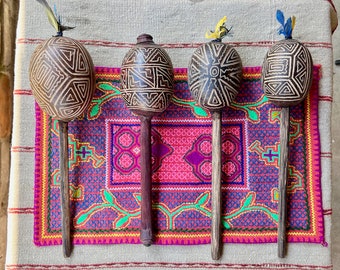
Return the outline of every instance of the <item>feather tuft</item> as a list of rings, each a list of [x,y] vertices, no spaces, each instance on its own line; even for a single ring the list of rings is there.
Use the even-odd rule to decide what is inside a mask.
[[[58,20],[55,14],[57,14],[55,5],[54,7],[55,11],[55,13],[54,13],[49,5],[46,0],[37,0],[40,4],[44,6],[46,14],[47,14],[49,22],[54,27],[57,32],[57,36],[62,36],[63,32],[64,31],[69,30],[75,28],[75,27],[66,26],[62,25],[61,24],[60,20]]]
[[[285,39],[292,39],[292,32],[295,26],[296,21],[296,17],[294,16],[288,18],[286,22],[285,21],[284,15],[282,11],[281,10],[277,10],[276,17],[278,21],[281,25],[279,29],[278,28],[278,32],[281,36],[281,34],[285,36]]]
[[[207,31],[205,35],[205,38],[210,39],[219,40],[219,41],[229,33],[231,29],[227,29],[225,25],[227,18],[225,15],[220,21],[216,24],[215,29],[214,31]]]
[[[277,10],[276,17],[279,23],[283,26],[284,26],[285,22],[285,20],[283,12],[281,10]]]
[[[49,21],[51,25],[55,28],[57,32],[60,32],[60,24],[54,14],[51,8],[47,2],[46,0],[37,0],[40,4],[44,6],[46,14],[47,14],[48,18]]]
[[[296,17],[294,16],[292,16],[292,30],[294,30],[296,21]]]

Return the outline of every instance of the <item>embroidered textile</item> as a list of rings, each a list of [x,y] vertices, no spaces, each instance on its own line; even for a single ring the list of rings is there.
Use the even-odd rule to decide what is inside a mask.
[[[96,67],[96,93],[86,114],[81,118],[69,123],[69,152],[71,211],[73,219],[73,240],[75,244],[139,243],[140,206],[139,119],[128,110],[120,96],[119,81],[120,68]],[[268,102],[262,91],[260,79],[261,71],[260,67],[246,67],[243,71],[243,81],[241,90],[233,106],[223,111],[222,130],[222,155],[223,241],[235,243],[259,243],[276,242],[278,215],[278,176],[280,109]],[[170,106],[164,113],[153,118],[152,123],[153,212],[156,244],[210,244],[211,176],[211,116],[209,112],[201,108],[192,100],[187,83],[187,69],[175,68],[175,93]],[[324,238],[320,183],[320,148],[318,126],[318,95],[319,67],[315,66],[313,85],[309,95],[303,104],[291,108],[289,181],[288,186],[288,241],[323,243]],[[50,118],[36,106],[35,234],[34,241],[36,245],[48,245],[61,244],[61,221],[59,187],[59,147],[58,122]]]

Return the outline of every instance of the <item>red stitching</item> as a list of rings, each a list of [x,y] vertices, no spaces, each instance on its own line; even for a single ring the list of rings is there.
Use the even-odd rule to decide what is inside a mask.
[[[332,215],[332,209],[324,209],[323,211],[323,215]]]
[[[53,265],[31,264],[18,264],[6,265],[6,269],[37,269],[35,270],[44,269],[58,269],[62,270],[77,269],[98,269],[106,267],[115,268],[123,268],[142,267],[146,268],[150,267],[169,268],[196,268],[219,269],[253,269],[270,270],[274,269],[287,270],[293,270],[298,269],[302,270],[323,269],[331,269],[334,267],[331,265],[326,266],[308,265],[286,264],[274,264],[270,263],[256,264],[228,264],[206,263],[178,263],[156,262],[112,262],[114,263],[92,264],[66,265]]]
[[[11,214],[33,214],[34,212],[34,208],[8,208],[8,213]]]
[[[330,96],[319,96],[319,99],[320,101],[333,102],[333,98]]]
[[[332,152],[321,152],[320,155],[322,158],[332,158]]]
[[[18,89],[13,91],[14,95],[32,95],[32,91],[28,89]]]
[[[129,48],[135,45],[135,43],[120,42],[116,42],[99,40],[78,40],[85,45],[97,46],[104,47]],[[245,41],[241,42],[227,42],[236,47],[269,47],[273,45],[274,41]],[[160,43],[160,45],[165,48],[179,49],[188,48],[197,48],[204,43]],[[39,44],[44,41],[44,39],[32,38],[20,38],[17,40],[17,44]],[[326,42],[303,42],[308,47],[328,48],[332,49],[332,43]]]
[[[11,151],[12,152],[35,152],[35,147],[25,146],[12,146]]]

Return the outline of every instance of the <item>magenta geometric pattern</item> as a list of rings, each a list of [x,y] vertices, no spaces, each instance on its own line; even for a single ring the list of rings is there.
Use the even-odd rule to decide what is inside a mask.
[[[209,189],[211,184],[211,121],[200,121],[200,124],[191,123],[181,120],[177,121],[164,119],[154,118],[152,124],[152,168],[153,172],[152,177],[154,188],[159,185],[166,186],[176,185],[177,187],[196,186],[200,186]],[[139,141],[140,121],[136,118],[129,119],[113,119],[106,121],[107,141],[108,153],[114,153],[107,156],[107,163],[111,166],[107,166],[106,182],[109,189],[128,184],[132,187],[134,185],[138,188],[140,184],[139,176],[140,174],[140,168],[138,160],[140,148]],[[222,177],[225,182],[229,183],[227,187],[229,188],[246,186],[243,171],[247,153],[242,140],[246,135],[245,129],[244,120],[228,122],[224,121],[222,125],[224,132],[222,138],[222,148],[223,172]],[[185,145],[193,146],[191,148],[183,147]]]

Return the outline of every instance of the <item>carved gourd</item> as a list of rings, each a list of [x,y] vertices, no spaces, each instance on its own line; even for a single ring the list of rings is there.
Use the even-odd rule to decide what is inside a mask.
[[[311,55],[309,51],[303,44],[296,40],[292,39],[292,34],[295,24],[295,17],[289,17],[286,23],[282,12],[278,10],[276,16],[281,26],[279,33],[284,35],[285,39],[277,42],[271,47],[265,57],[262,68],[262,74],[261,78],[263,90],[269,101],[281,107],[280,120],[280,148],[279,171],[279,201],[278,210],[279,214],[278,229],[278,256],[282,258],[285,257],[287,247],[286,243],[287,211],[287,188],[288,168],[289,146],[289,138],[290,114],[289,106],[293,106],[302,102],[307,95],[312,83],[313,67],[313,63]]]
[[[140,140],[141,154],[140,158],[141,170],[141,217],[140,240],[146,246],[150,246],[153,241],[152,214],[152,205],[151,152],[151,121],[152,117],[166,110],[172,98],[174,81],[173,68],[170,58],[164,49],[154,43],[152,37],[147,34],[143,34],[138,37],[136,46],[129,50],[123,60],[121,68],[121,92],[127,107],[133,112],[139,116],[141,123]]]
[[[31,58],[29,70],[30,83],[34,97],[41,109],[55,119],[59,120],[60,156],[61,199],[62,215],[62,228],[63,248],[64,256],[69,257],[71,253],[70,220],[69,186],[68,167],[68,122],[83,114],[91,101],[95,90],[95,78],[93,62],[87,50],[77,41],[68,37],[56,36],[45,41],[36,48]]]
[[[55,119],[68,122],[82,115],[87,108],[92,99],[95,87],[95,78],[93,62],[89,54],[85,48],[80,42],[68,37],[56,36],[58,37],[52,37],[46,40],[36,48],[31,58],[29,70],[32,92],[41,109]]]
[[[128,108],[138,115],[144,115],[151,116],[156,115],[166,110],[171,100],[173,93],[173,66],[170,58],[164,49],[153,42],[153,37],[147,34],[143,34],[138,37],[136,46],[128,51],[123,60],[121,71],[121,81],[122,95]]]
[[[240,57],[236,50],[230,45],[217,41],[212,41],[199,47],[193,54],[189,64],[188,77],[191,92],[194,98],[199,105],[211,111],[219,111],[224,108],[230,106],[232,102],[236,97],[239,91],[242,77],[242,65]]]
[[[287,39],[276,42],[267,53],[263,64],[262,81],[262,87],[269,101],[279,106],[284,107],[296,105],[300,103],[304,100],[311,86],[313,71],[312,72],[313,64],[311,55],[308,49],[300,42],[294,39]]]
[[[221,173],[222,169],[221,152],[221,112],[223,108],[230,106],[232,102],[236,97],[239,91],[242,77],[242,64],[239,56],[235,49],[231,46],[221,42],[222,37],[229,31],[224,25],[226,16],[217,24],[215,32],[210,35],[205,35],[209,38],[212,34],[216,39],[197,48],[191,58],[188,70],[188,80],[191,93],[197,103],[201,106],[211,111],[212,115],[212,216],[211,239],[211,255],[214,260],[220,259],[221,254]]]
[[[60,171],[60,189],[62,225],[62,235],[63,253],[65,257],[71,256],[71,231],[70,227],[71,221],[70,213],[68,153],[68,122],[82,115],[91,101],[95,90],[95,75],[93,63],[89,54],[83,45],[74,39],[62,36],[64,30],[72,29],[73,27],[63,26],[53,13],[46,0],[38,0],[44,7],[48,15],[50,23],[54,26],[57,32],[57,36],[49,38],[40,44],[34,51],[30,61],[29,72],[29,77],[33,95],[41,109],[53,118],[58,120],[59,128],[59,139],[60,149],[59,153]]]

